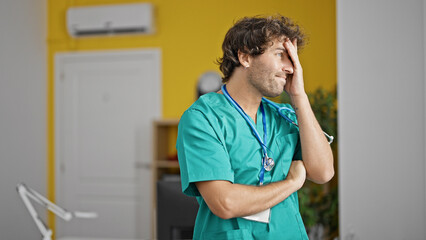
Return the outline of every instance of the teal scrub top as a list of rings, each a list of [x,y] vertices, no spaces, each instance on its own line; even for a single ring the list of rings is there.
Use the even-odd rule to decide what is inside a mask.
[[[186,195],[195,196],[199,204],[199,209],[194,227],[193,239],[242,239],[246,240],[255,239],[292,239],[308,239],[304,225],[299,212],[299,206],[297,192],[291,195],[282,202],[271,208],[270,223],[264,223],[247,220],[242,218],[222,219],[212,213],[197,189],[195,183],[200,181],[223,180],[235,183],[255,186],[259,184],[259,175],[261,168],[262,148],[247,122],[222,94],[210,93],[200,97],[181,117],[178,128],[177,148],[181,174],[182,190]],[[267,140],[268,156],[273,158],[276,166],[269,172],[265,172],[264,184],[284,180],[288,173],[292,160],[302,160],[298,129],[277,114],[277,110],[267,103],[263,103],[267,129]],[[259,107],[255,127],[263,139],[263,130],[262,115]],[[287,114],[291,119],[296,121],[294,114]],[[288,104],[281,104],[287,107],[292,107]]]

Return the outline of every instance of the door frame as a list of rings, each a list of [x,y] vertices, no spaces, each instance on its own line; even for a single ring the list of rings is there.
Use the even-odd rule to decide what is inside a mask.
[[[162,114],[162,68],[161,49],[157,48],[146,48],[142,49],[110,50],[71,52],[59,52],[54,55],[54,72],[53,113],[53,127],[54,131],[53,136],[53,152],[54,150],[53,160],[48,167],[50,176],[53,176],[54,182],[48,180],[48,189],[54,190],[50,194],[53,198],[53,202],[56,202],[59,198],[61,178],[61,166],[60,161],[57,161],[60,157],[62,153],[60,148],[61,128],[59,119],[60,115],[58,100],[59,100],[60,84],[57,84],[63,79],[63,68],[66,63],[79,61],[79,59],[86,60],[89,58],[99,58],[120,56],[127,57],[145,57],[148,55],[152,58],[155,63],[156,69],[153,70],[154,74],[154,81],[158,81],[159,86],[159,90],[156,101],[159,103],[160,109],[159,108],[160,117]],[[50,227],[55,234],[56,231],[56,220],[55,215],[50,214],[49,219]],[[72,210],[79,210],[77,209],[69,209]]]

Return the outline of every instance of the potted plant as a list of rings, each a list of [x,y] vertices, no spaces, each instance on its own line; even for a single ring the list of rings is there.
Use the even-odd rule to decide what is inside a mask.
[[[333,239],[338,237],[338,211],[337,164],[337,93],[336,88],[330,91],[319,87],[318,89],[308,94],[312,109],[322,129],[330,135],[335,137],[334,141],[331,145],[334,157],[336,173],[332,180],[328,184],[321,185],[308,181],[305,184],[299,191],[299,197],[300,211],[310,239],[312,240],[321,239]],[[290,102],[289,96],[285,93],[281,95],[281,102]]]

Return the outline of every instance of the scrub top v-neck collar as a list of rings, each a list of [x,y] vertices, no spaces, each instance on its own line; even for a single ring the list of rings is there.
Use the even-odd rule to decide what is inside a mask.
[[[259,134],[263,135],[264,134],[263,125],[262,121],[263,121],[261,110],[261,104],[263,104],[263,107],[264,109],[266,105],[265,103],[264,105],[261,101],[260,103],[257,110],[256,117],[256,122],[250,117],[249,119],[256,128]],[[215,94],[222,95],[224,99],[225,98],[226,101],[229,105],[229,107],[233,108],[238,116],[240,116],[240,114],[231,103],[227,100],[225,95],[222,93],[217,93]],[[267,117],[265,116],[264,116],[265,118]]]

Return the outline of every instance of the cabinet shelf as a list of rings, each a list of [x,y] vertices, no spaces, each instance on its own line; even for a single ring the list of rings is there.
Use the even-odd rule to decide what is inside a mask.
[[[179,164],[177,160],[169,160],[169,158],[176,155],[176,151],[175,147],[177,135],[177,127],[180,119],[160,119],[153,121],[153,148],[152,171],[152,211],[152,233],[153,239],[157,239],[157,228],[156,223],[157,213],[157,181],[168,175],[179,175]]]
[[[177,160],[157,160],[156,163],[156,167],[159,168],[179,168],[179,164]]]

